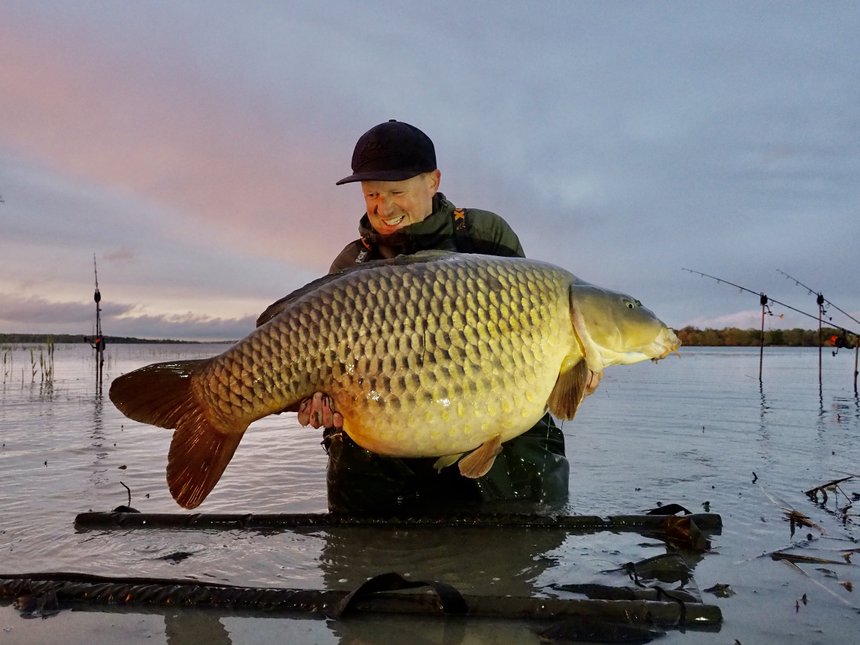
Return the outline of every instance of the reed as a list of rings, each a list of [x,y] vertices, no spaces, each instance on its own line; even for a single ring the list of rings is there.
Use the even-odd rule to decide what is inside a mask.
[[[40,347],[40,359],[41,379],[43,383],[52,384],[54,375],[54,353],[55,345],[52,337],[48,337],[44,350]]]
[[[3,347],[3,381],[4,385],[12,372],[13,360],[13,356],[9,347]]]

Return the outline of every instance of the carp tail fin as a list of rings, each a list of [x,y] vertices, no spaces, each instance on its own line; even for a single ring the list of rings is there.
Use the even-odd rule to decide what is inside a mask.
[[[190,388],[191,377],[208,362],[208,359],[157,363],[145,366],[116,378],[112,383],[109,390],[109,397],[116,407],[126,416],[136,421],[170,429],[175,428],[180,420],[197,407]]]
[[[216,485],[233,455],[247,427],[233,428],[226,432],[214,426],[209,418],[205,404],[196,399],[192,388],[193,378],[209,360],[203,359],[152,364],[114,379],[109,391],[110,399],[121,412],[133,420],[175,430],[169,451],[167,469],[167,479],[169,490],[176,501],[185,508],[193,508],[199,505]]]
[[[461,475],[473,479],[478,478],[484,475],[489,471],[493,464],[497,455],[501,452],[501,436],[497,435],[486,441],[459,461],[458,466]]]
[[[187,417],[177,427],[172,440],[168,456],[167,475],[168,487],[174,499],[182,506],[189,509],[199,506],[218,482],[231,459],[244,434],[244,430],[238,433],[223,433],[214,428],[202,414]]]
[[[590,379],[590,371],[585,361],[581,360],[570,369],[561,371],[547,402],[548,409],[556,416],[562,419],[572,419],[575,415],[579,405],[586,394]]]

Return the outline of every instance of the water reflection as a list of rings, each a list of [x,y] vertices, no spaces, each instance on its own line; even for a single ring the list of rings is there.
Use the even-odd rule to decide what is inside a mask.
[[[219,615],[213,611],[201,610],[178,610],[165,613],[165,634],[168,645],[186,645],[190,643],[204,643],[208,645],[232,645],[233,642]]]
[[[552,553],[564,542],[565,532],[556,530],[488,528],[425,528],[402,530],[366,528],[342,528],[332,527],[323,532],[324,541],[319,563],[326,589],[351,589],[373,576],[394,570],[408,578],[419,580],[440,580],[452,585],[463,593],[488,593],[494,595],[530,596],[539,592],[534,583],[544,571],[558,563]]]
[[[96,394],[93,399],[92,431],[90,435],[93,458],[92,469],[89,477],[90,481],[97,485],[107,483],[105,460],[108,456],[108,452],[105,446],[106,437],[105,433],[103,411],[103,400],[100,394]]]

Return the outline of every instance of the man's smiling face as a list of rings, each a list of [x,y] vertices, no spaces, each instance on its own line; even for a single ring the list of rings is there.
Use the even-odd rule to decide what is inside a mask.
[[[432,200],[438,189],[440,181],[440,170],[435,170],[401,181],[361,181],[362,190],[366,204],[367,213],[372,226],[380,235],[390,235],[402,228],[422,221],[432,213]]]

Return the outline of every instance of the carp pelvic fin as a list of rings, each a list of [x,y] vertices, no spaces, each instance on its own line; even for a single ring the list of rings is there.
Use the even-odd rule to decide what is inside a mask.
[[[591,378],[591,374],[586,362],[581,360],[570,369],[561,371],[547,402],[547,407],[553,414],[562,419],[572,419],[575,415],[579,405],[586,393]]]
[[[458,454],[447,455],[441,456],[435,461],[433,466],[436,471],[440,471],[444,468],[452,465],[458,461],[463,454],[464,453],[456,453]]]
[[[501,435],[496,435],[471,452],[467,456],[460,460],[458,465],[461,475],[473,479],[478,478],[486,474],[491,468],[497,455],[501,452]]]

